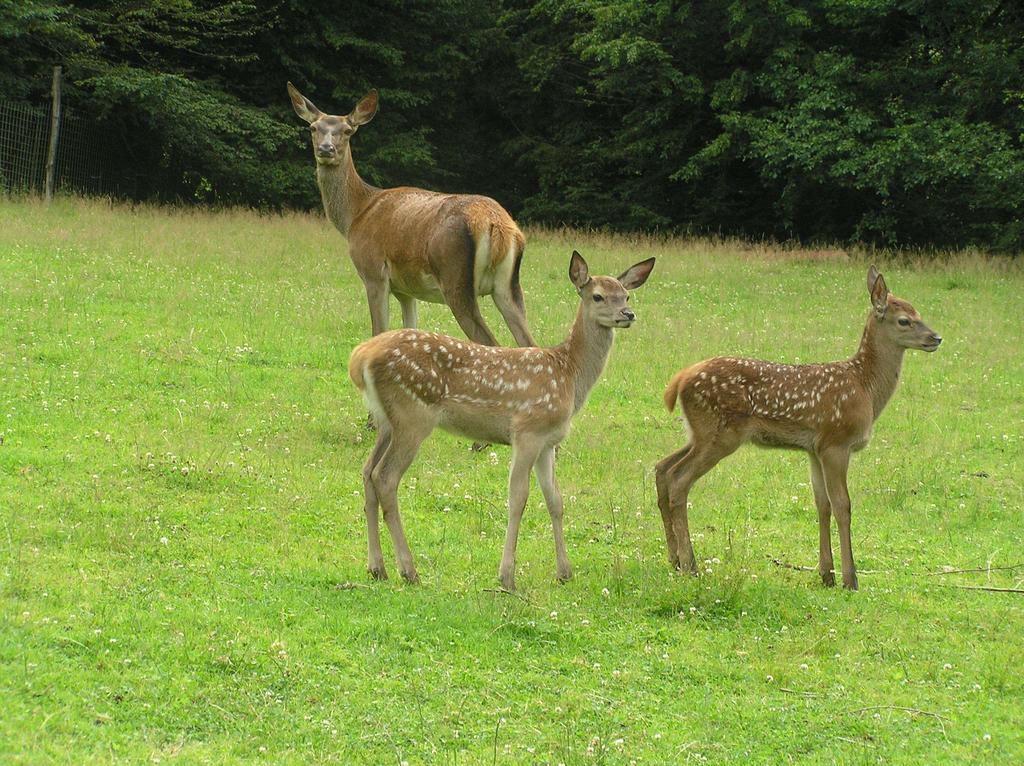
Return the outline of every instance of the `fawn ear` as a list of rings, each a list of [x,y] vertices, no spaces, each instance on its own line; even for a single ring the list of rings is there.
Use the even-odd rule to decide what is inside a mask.
[[[312,123],[319,119],[323,113],[309,100],[300,93],[291,82],[287,82],[287,88],[294,110],[299,117],[308,123]]]
[[[579,291],[590,281],[588,265],[580,254],[574,250],[571,259],[569,269],[569,276],[570,280]]]
[[[619,274],[618,280],[625,289],[630,290],[640,287],[646,282],[655,264],[655,258],[653,257],[636,264],[632,266],[620,275]]]
[[[353,110],[348,116],[348,122],[354,126],[361,126],[371,121],[377,112],[378,106],[378,93],[376,89],[372,89],[359,102]]]
[[[869,269],[867,281],[869,292],[873,308],[876,314],[879,318],[883,317],[886,311],[889,292],[884,279],[873,265]]]

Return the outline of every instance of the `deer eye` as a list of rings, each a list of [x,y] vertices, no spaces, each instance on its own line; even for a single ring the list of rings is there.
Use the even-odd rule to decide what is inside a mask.
[[[905,317],[901,317],[897,320],[899,325],[905,327],[910,326],[911,322],[910,318]]]
[[[602,295],[598,294],[594,294],[592,299],[596,302],[602,302],[604,299]]]

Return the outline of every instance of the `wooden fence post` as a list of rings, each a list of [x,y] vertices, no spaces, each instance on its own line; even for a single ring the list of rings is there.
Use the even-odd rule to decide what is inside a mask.
[[[53,70],[51,115],[49,149],[46,166],[45,189],[45,198],[48,205],[52,200],[54,188],[57,150],[61,117],[61,89],[62,67],[58,64]]]

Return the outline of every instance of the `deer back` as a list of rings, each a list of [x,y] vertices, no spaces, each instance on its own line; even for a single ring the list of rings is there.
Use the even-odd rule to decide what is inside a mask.
[[[390,421],[409,417],[425,417],[446,428],[473,438],[485,438],[498,443],[508,443],[513,432],[523,430],[555,432],[572,417],[573,409],[572,377],[557,349],[488,347],[435,333],[406,329],[381,334],[358,346],[350,359],[350,376],[358,387],[377,399],[368,403],[379,408]]]
[[[666,390],[665,401],[671,410],[679,400],[690,422],[709,416],[740,429],[744,437],[764,446],[791,447],[809,449],[833,438],[840,440],[869,431],[872,422],[870,398],[849,361],[822,364],[796,365],[777,364],[753,359],[718,357],[697,364],[679,373]]]
[[[398,291],[417,297],[429,292],[434,300],[440,299],[438,282],[460,286],[477,294],[489,294],[496,283],[507,284],[514,264],[523,251],[526,239],[509,214],[494,200],[481,196],[443,194],[410,187],[399,187],[381,191],[353,221],[349,229],[350,252],[357,268],[363,270],[379,269],[384,262],[388,263],[389,277]]]

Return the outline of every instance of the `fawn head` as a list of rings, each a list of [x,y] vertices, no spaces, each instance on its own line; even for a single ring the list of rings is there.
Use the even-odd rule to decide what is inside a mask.
[[[884,279],[874,266],[870,267],[867,278],[867,284],[877,328],[898,347],[918,349],[930,352],[935,351],[943,339],[927,326],[912,305],[889,292]]]
[[[309,123],[314,156],[318,164],[333,165],[340,163],[351,137],[361,125],[368,123],[376,113],[378,105],[378,95],[376,90],[371,90],[355,107],[349,114],[342,116],[324,114],[288,81],[287,88],[294,110],[299,117]]]
[[[616,278],[609,276],[590,276],[587,263],[577,251],[573,251],[569,269],[569,278],[576,288],[581,298],[584,311],[588,319],[604,327],[615,328],[630,327],[637,317],[628,305],[629,295],[628,291],[639,287],[645,283],[655,265],[655,258],[650,258],[632,266]]]

